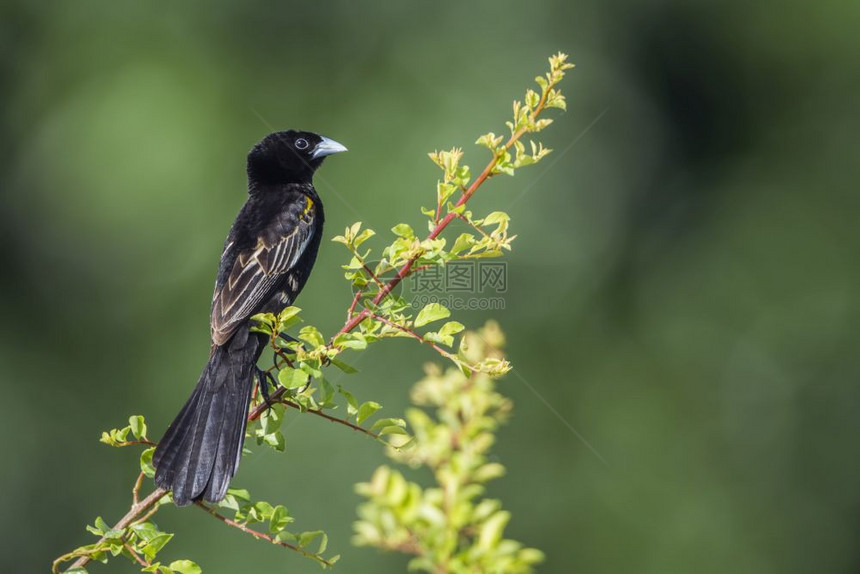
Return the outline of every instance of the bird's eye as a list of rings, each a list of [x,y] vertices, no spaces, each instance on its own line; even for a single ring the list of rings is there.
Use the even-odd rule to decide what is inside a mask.
[[[300,138],[295,141],[295,145],[296,149],[300,150],[304,150],[308,148],[309,144],[307,140],[303,138]]]

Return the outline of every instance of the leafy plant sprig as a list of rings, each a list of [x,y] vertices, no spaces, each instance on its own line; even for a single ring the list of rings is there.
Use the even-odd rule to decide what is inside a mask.
[[[436,410],[435,417],[419,407],[408,410],[406,416],[415,439],[413,449],[388,449],[389,458],[413,468],[424,466],[432,472],[436,484],[426,489],[385,464],[378,467],[368,482],[356,485],[356,492],[367,500],[359,506],[353,544],[412,555],[408,569],[437,573],[503,572],[513,574],[526,574],[544,558],[540,551],[502,537],[511,514],[502,509],[500,500],[481,498],[486,482],[504,475],[505,467],[488,457],[496,430],[508,417],[512,404],[495,390],[495,377],[482,372],[465,373],[453,367],[443,371],[437,364],[425,366],[425,377],[412,388],[411,399],[415,405]],[[460,343],[473,360],[501,359],[504,338],[496,323],[490,322],[477,332],[467,332]]]

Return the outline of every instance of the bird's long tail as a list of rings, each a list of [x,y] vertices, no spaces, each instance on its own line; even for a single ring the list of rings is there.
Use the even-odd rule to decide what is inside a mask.
[[[209,502],[217,502],[224,498],[230,481],[238,468],[243,446],[248,410],[255,379],[255,365],[263,346],[258,335],[249,335],[246,330],[236,334],[232,340],[223,346],[215,347],[196,387],[158,445],[153,457],[153,463],[156,468],[155,481],[158,486],[172,490],[175,504],[182,507],[202,498]]]

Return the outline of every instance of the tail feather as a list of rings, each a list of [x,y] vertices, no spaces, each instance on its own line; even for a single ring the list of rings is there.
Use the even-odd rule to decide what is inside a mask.
[[[173,491],[174,502],[180,507],[202,498],[209,502],[218,502],[225,496],[230,480],[238,468],[244,439],[247,414],[254,382],[254,368],[261,349],[257,337],[251,336],[214,349],[197,385],[175,420],[171,424],[155,451],[153,463],[156,468],[155,481],[160,487]]]
[[[216,456],[211,475],[211,479],[208,483],[204,492],[204,498],[208,500],[221,500],[225,495],[231,477],[235,474],[240,460],[247,417],[247,407],[250,397],[250,393],[247,398],[237,395],[230,396],[226,403],[223,423],[225,427],[238,428],[240,432],[232,433],[221,433],[218,445],[218,453],[224,456]]]

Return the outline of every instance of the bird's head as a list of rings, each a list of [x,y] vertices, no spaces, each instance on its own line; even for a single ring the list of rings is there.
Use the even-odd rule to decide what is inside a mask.
[[[252,183],[265,184],[294,183],[309,183],[314,173],[327,155],[347,151],[346,147],[335,141],[311,132],[290,130],[270,134],[262,140],[249,152],[247,166],[249,179]]]

